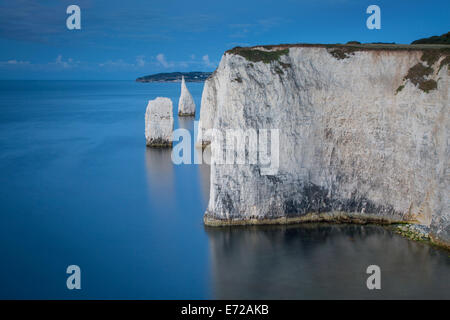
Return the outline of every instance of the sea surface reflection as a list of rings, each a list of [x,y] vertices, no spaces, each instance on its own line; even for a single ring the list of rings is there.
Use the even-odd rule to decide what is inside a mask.
[[[414,242],[401,237],[384,227],[368,225],[303,224],[294,226],[269,226],[206,228],[210,242],[213,293],[215,298],[222,299],[364,299],[368,298],[379,299],[391,298],[396,299],[450,299],[450,260],[448,252],[437,250],[426,244]],[[381,267],[381,290],[368,290],[366,286],[367,277],[366,268],[373,264]]]

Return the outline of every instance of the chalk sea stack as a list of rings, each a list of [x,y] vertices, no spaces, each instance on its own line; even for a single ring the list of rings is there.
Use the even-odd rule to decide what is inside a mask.
[[[190,93],[186,85],[185,80],[183,75],[181,83],[181,94],[179,99],[178,110],[178,115],[181,116],[195,116],[195,104],[191,94]]]
[[[208,144],[207,129],[227,130],[280,129],[279,167],[277,175],[262,175],[258,165],[222,165],[211,163],[210,197],[204,220],[208,225],[291,223],[307,221],[368,222],[391,223],[409,221],[429,226],[431,239],[438,244],[450,245],[450,238],[449,109],[449,79],[450,47],[441,45],[350,44],[346,45],[315,45],[300,44],[236,48],[225,52],[217,69],[205,83],[200,114],[203,141],[197,141],[198,146]]]
[[[171,99],[163,97],[159,97],[149,101],[146,111],[145,118],[145,134],[147,147],[172,147],[172,135],[174,123],[173,114],[173,105]]]

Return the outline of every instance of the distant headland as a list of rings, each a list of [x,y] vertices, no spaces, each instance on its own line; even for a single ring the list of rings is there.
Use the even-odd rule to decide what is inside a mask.
[[[138,82],[180,82],[183,76],[184,76],[186,82],[202,82],[206,80],[213,72],[173,72],[171,73],[161,73],[140,77],[135,80]]]

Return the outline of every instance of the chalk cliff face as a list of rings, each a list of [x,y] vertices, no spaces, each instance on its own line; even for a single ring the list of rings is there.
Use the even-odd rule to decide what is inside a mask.
[[[184,76],[182,77],[181,86],[181,94],[179,99],[178,110],[179,116],[194,116],[195,114],[195,104],[191,94],[190,93],[186,86]]]
[[[237,48],[225,53],[216,72],[205,82],[200,113],[202,140],[196,142],[206,144],[212,140],[205,129],[279,129],[279,173],[270,176],[262,175],[259,165],[243,164],[223,165],[212,163],[209,204],[205,216],[205,223],[210,225],[334,220],[391,222],[398,221],[415,221],[430,226],[434,241],[450,244],[450,180],[448,134],[449,130],[449,99],[448,66],[450,54],[448,49],[407,46],[372,47],[368,46],[297,46]]]

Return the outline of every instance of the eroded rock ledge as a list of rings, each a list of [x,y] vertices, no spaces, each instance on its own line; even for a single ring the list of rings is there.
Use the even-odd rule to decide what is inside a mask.
[[[262,176],[258,165],[211,165],[210,198],[204,221],[209,225],[290,223],[309,221],[336,221],[396,223],[408,221],[430,226],[430,237],[440,243],[450,244],[450,189],[448,132],[449,128],[449,93],[448,74],[450,51],[449,46],[423,45],[300,45],[263,46],[233,49],[225,53],[218,68],[205,83],[200,114],[202,138],[197,144],[206,145],[212,140],[204,130],[211,129],[280,129],[279,171],[275,176]]]

